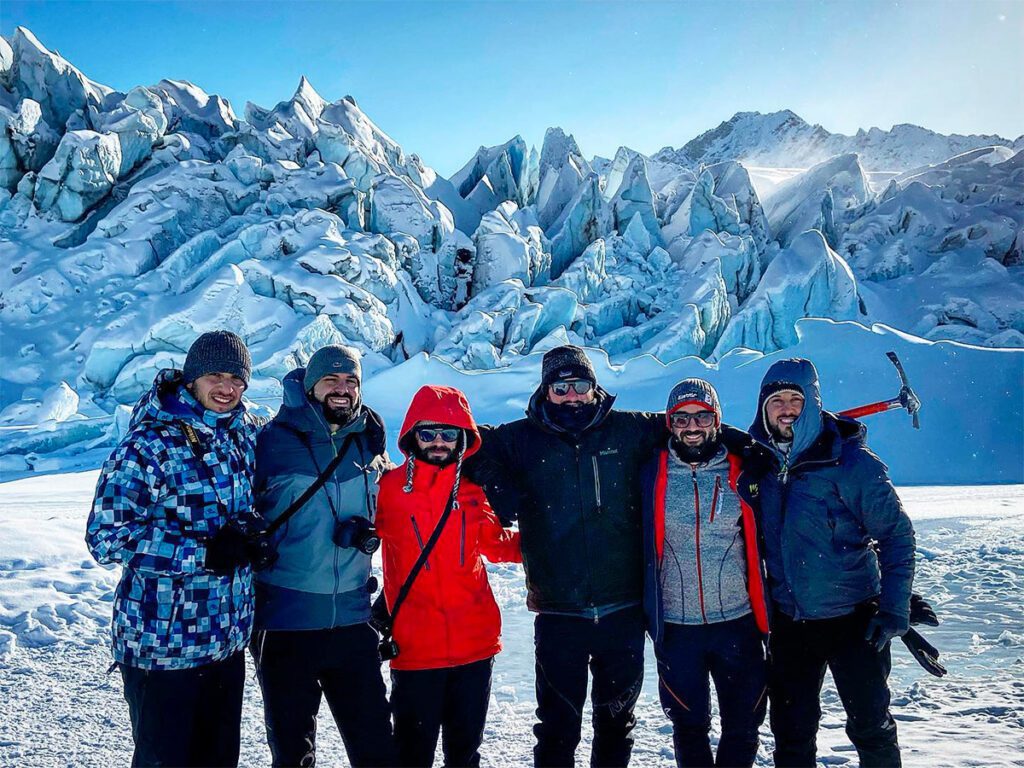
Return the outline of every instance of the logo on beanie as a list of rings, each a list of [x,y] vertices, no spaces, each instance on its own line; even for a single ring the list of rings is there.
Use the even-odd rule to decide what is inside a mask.
[[[573,376],[573,369],[563,369],[558,372],[557,377],[560,379],[568,378]]]

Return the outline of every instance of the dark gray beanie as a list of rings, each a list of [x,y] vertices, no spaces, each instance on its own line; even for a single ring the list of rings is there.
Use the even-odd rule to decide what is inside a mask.
[[[321,378],[330,374],[353,374],[361,381],[361,370],[360,353],[356,348],[340,345],[330,345],[317,350],[307,363],[303,384],[305,391],[310,391]]]
[[[542,375],[541,386],[546,387],[555,382],[567,379],[584,379],[596,385],[597,379],[595,371],[583,349],[574,345],[564,345],[550,350],[544,354],[542,361]]]
[[[183,366],[184,382],[190,384],[202,376],[213,373],[227,373],[242,379],[247,386],[250,380],[252,365],[250,354],[244,342],[238,335],[226,330],[218,330],[204,333],[195,340],[189,349]]]
[[[722,421],[722,412],[717,392],[709,382],[698,378],[690,378],[681,381],[675,385],[670,394],[666,406],[666,413],[670,416],[672,412],[685,405],[690,404],[702,405],[716,413],[719,423]]]

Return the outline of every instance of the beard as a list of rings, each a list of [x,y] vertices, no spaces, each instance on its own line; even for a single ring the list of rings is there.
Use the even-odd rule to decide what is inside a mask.
[[[345,426],[353,420],[358,410],[360,404],[358,396],[354,397],[346,395],[341,397],[344,401],[347,397],[348,403],[343,402],[339,404],[331,405],[330,402],[333,396],[329,395],[321,403],[322,411],[325,419],[328,423],[340,426]]]
[[[672,449],[681,460],[687,463],[703,463],[711,459],[719,449],[720,443],[719,434],[717,430],[705,438],[700,444],[690,445],[673,436],[670,444]]]
[[[417,446],[414,453],[418,461],[422,461],[428,464],[441,467],[447,466],[453,463],[457,460],[457,454],[456,449],[450,449],[446,447],[424,449]]]
[[[793,425],[786,426],[769,424],[769,429],[771,436],[775,442],[779,442],[783,443],[792,442],[794,438],[794,434]]]

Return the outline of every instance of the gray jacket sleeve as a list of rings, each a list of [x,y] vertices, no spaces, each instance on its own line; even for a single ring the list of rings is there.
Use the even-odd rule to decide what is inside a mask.
[[[879,610],[899,618],[904,628],[909,627],[909,608],[915,565],[915,535],[913,527],[888,476],[887,467],[877,456],[865,447],[861,446],[850,454],[846,465],[844,497],[851,506],[851,510],[860,520],[867,534],[878,542],[881,589]]]

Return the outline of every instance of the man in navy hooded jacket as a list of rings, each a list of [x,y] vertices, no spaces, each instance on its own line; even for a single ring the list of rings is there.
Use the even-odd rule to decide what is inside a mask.
[[[316,718],[322,695],[327,699],[353,766],[394,765],[397,761],[377,646],[378,636],[368,622],[370,615],[371,555],[356,545],[375,514],[378,480],[387,468],[384,425],[379,415],[361,403],[361,366],[358,351],[341,345],[318,349],[305,368],[292,371],[284,379],[284,403],[273,421],[260,433],[257,441],[255,490],[258,510],[269,523],[278,518],[315,480],[340,451],[345,456],[325,485],[275,533],[277,561],[257,576],[253,654],[264,699],[268,739],[275,766],[314,765]]]
[[[816,369],[808,360],[792,359],[775,362],[762,381],[756,417],[750,435],[770,450],[770,460],[756,487],[770,596],[774,605],[769,650],[770,723],[776,742],[776,766],[815,766],[821,688],[826,668],[830,669],[847,715],[847,733],[859,753],[861,766],[899,766],[900,758],[895,723],[889,711],[890,640],[907,632],[915,553],[914,531],[880,460],[865,446],[865,430],[858,422],[823,411]],[[879,555],[870,544],[877,540]]]

